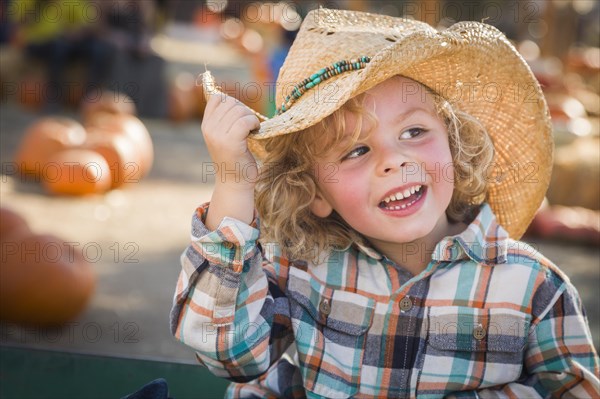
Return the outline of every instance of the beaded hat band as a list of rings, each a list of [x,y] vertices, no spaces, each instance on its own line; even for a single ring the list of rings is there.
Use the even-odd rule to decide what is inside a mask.
[[[453,107],[478,119],[487,130],[495,146],[494,175],[488,186],[487,200],[501,224],[513,238],[519,238],[530,223],[542,200],[549,184],[552,164],[553,143],[548,109],[540,87],[529,67],[503,33],[492,26],[477,22],[459,22],[440,32],[425,23],[406,18],[340,10],[316,9],[307,14],[280,70],[276,85],[276,115],[261,122],[260,128],[249,136],[248,146],[260,161],[267,156],[263,139],[298,132],[314,125],[333,113],[351,98],[372,88],[393,76],[400,75],[422,84],[449,100]],[[335,66],[340,60],[348,60],[342,70]],[[321,89],[313,95],[305,94],[316,87]],[[363,58],[366,54],[370,57],[368,62]],[[534,168],[535,174],[526,174]],[[358,67],[352,62],[359,60]]]
[[[364,56],[357,59],[347,60],[341,60],[327,67],[320,70],[293,87],[291,94],[286,97],[283,104],[277,111],[278,115],[288,110],[292,104],[304,94],[308,90],[325,81],[330,78],[345,72],[362,69],[371,61],[370,57]]]

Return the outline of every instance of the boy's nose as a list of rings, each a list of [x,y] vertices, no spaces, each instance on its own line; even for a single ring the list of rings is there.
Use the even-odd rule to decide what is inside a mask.
[[[398,171],[406,166],[408,162],[406,157],[396,151],[388,149],[382,151],[378,168],[379,175],[383,176],[391,174]]]
[[[384,168],[383,172],[384,174],[388,174],[392,172],[397,169],[399,169],[406,166],[406,162],[403,162],[396,166],[397,167],[391,166],[391,165],[385,168]]]

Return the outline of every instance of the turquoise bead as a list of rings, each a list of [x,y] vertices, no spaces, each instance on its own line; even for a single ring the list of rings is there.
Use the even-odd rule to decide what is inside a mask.
[[[320,83],[332,77],[347,71],[362,69],[371,61],[371,57],[366,56],[361,57],[349,60],[340,60],[327,67],[321,69],[309,77],[304,79],[301,83],[294,86],[291,92],[287,97],[277,113],[281,114],[287,110],[290,106],[308,90],[314,87]]]

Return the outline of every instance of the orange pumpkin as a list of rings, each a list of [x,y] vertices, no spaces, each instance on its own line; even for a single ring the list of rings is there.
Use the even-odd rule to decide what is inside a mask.
[[[136,117],[131,115],[117,114],[111,114],[103,112],[99,112],[92,115],[86,125],[87,128],[98,128],[110,133],[124,136],[131,140],[138,152],[141,160],[140,167],[142,177],[146,175],[150,170],[152,166],[154,155],[153,145],[151,137],[145,125]]]
[[[33,235],[29,233],[24,233],[19,236],[13,236],[11,240],[3,242],[2,261],[0,265],[0,319],[14,322],[38,325],[59,324],[71,320],[84,309],[94,291],[96,278],[92,267],[77,249],[58,238],[50,235]]]
[[[104,91],[95,96],[93,92],[89,94],[83,100],[80,111],[83,119],[86,123],[89,121],[93,114],[100,112],[104,112],[112,114],[117,114],[136,115],[136,107],[134,102],[130,97],[123,93],[108,91]]]
[[[94,151],[83,149],[72,149],[58,153],[48,159],[47,172],[44,176],[42,182],[46,190],[51,194],[70,195],[81,195],[103,193],[110,189],[112,179],[108,163],[103,156]]]
[[[112,134],[100,128],[92,127],[88,129],[88,139],[84,147],[100,154],[106,160],[111,172],[111,188],[117,188],[127,183],[137,183],[141,178],[141,157],[131,140],[124,136],[120,135]]]
[[[86,136],[86,132],[82,125],[74,120],[67,118],[63,118],[48,117],[39,120],[35,122],[27,129],[18,149],[15,157],[15,161],[20,172],[23,177],[38,180],[46,173],[46,163],[48,158],[57,153],[63,150],[73,148],[80,146],[85,142]]]
[[[15,232],[23,230],[25,231],[29,231],[28,225],[25,219],[17,213],[7,208],[0,208],[0,240],[4,241]]]

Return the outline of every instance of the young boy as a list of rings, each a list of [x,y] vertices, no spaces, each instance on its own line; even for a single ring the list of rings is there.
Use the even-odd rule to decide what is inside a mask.
[[[226,397],[421,397],[599,397],[597,357],[577,291],[556,266],[519,240],[543,197],[549,181],[552,146],[547,108],[539,87],[527,65],[498,30],[480,23],[459,23],[441,33],[420,22],[363,13],[320,9],[308,15],[280,72],[277,86],[279,115],[260,124],[254,113],[232,98],[212,94],[201,126],[211,157],[221,171],[210,203],[199,207],[192,220],[192,243],[184,253],[172,311],[173,335],[196,350],[199,361],[217,375],[232,380]]]

